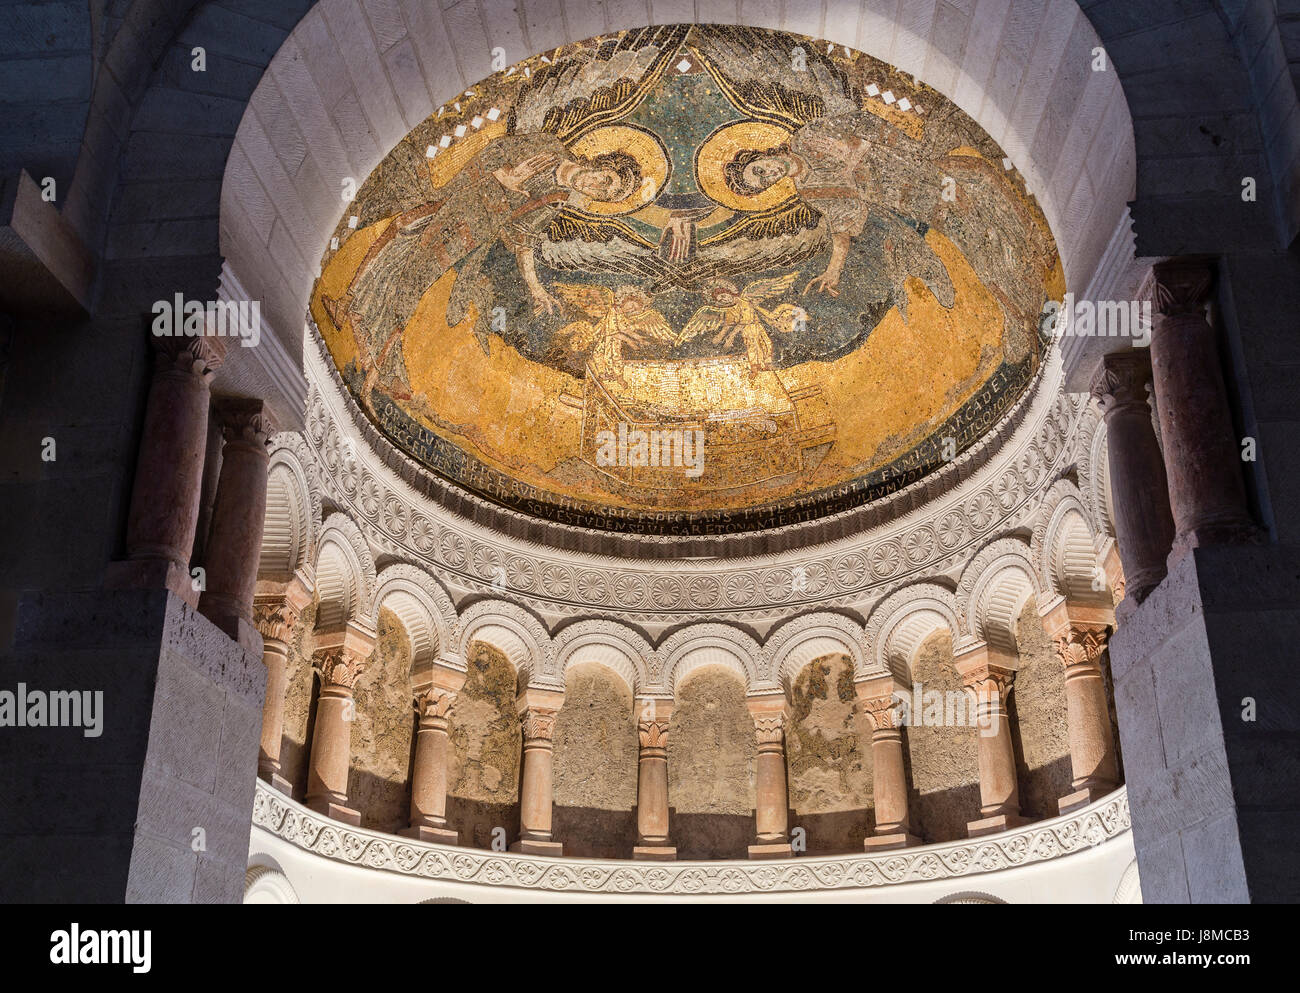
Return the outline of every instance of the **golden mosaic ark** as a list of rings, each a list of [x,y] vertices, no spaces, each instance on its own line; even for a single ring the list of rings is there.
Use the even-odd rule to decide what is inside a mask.
[[[913,482],[980,438],[1024,391],[1041,361],[1043,305],[1063,290],[1058,254],[1040,211],[997,145],[947,99],[883,63],[841,46],[754,28],[676,25],[597,38],[524,61],[478,84],[414,129],[376,168],[341,219],[312,298],[312,315],[348,387],[368,417],[402,450],[445,479],[505,506],[566,524],[649,533],[720,533],[789,524],[861,504]]]

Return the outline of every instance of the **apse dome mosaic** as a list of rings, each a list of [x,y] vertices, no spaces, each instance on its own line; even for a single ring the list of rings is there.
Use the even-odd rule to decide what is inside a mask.
[[[1042,359],[1044,306],[1064,290],[1057,250],[1040,211],[998,146],[944,96],[865,54],[807,38],[750,28],[678,25],[634,30],[573,45],[514,65],[471,88],[409,133],[362,185],[336,230],[311,299],[312,316],[348,388],[366,415],[405,453],[449,482],[506,507],[564,524],[665,535],[727,533],[796,523],[871,501],[914,482],[980,439],[1025,391]]]

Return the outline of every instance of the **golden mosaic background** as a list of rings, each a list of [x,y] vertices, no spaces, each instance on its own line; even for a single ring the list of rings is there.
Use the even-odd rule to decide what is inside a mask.
[[[1041,360],[1040,314],[1063,290],[1059,259],[1041,213],[996,144],[944,97],[869,56],[819,41],[759,29],[678,25],[637,30],[569,46],[498,72],[415,128],[366,180],[337,228],[311,299],[311,312],[347,385],[369,417],[401,448],[442,477],[507,506],[563,523],[650,533],[713,533],[783,525],[860,504],[909,484],[979,439],[1024,390]],[[663,432],[667,465],[637,465],[637,431]],[[701,441],[697,466],[680,438]]]

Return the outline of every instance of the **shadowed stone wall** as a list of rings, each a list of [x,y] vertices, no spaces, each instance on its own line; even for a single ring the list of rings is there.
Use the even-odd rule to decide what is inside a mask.
[[[355,689],[355,721],[352,728],[348,790],[349,804],[361,813],[361,826],[394,833],[409,822],[409,774],[411,765],[414,712],[410,679],[411,667],[410,641],[401,622],[391,611],[384,609],[378,615],[376,647]]]
[[[670,726],[668,757],[670,831],[680,859],[745,858],[754,838],[756,741],[753,722],[746,707],[744,685],[735,673],[722,667],[706,666],[689,675],[678,689]]]
[[[873,826],[870,751],[871,731],[869,717],[856,711],[852,661],[844,655],[831,655],[808,664],[798,675],[792,691],[792,713],[787,739],[788,777],[792,815],[791,826],[805,828],[808,854],[861,852],[863,840]]]
[[[314,626],[319,603],[315,599],[304,611],[288,645],[286,668],[286,688],[281,750],[281,774],[293,786],[294,798],[302,799],[305,793],[310,744],[314,718],[315,677],[312,670],[311,656],[314,649]]]
[[[1058,813],[1058,800],[1071,792],[1072,774],[1069,753],[1068,729],[1063,668],[1044,629],[1032,596],[1019,615],[1015,632],[1019,657],[1019,665],[1010,699],[1013,738],[1022,813],[1030,817],[1053,817]]]
[[[632,691],[625,682],[605,666],[590,663],[573,666],[566,673],[566,699],[557,716],[554,733],[554,837],[564,844],[565,855],[611,858],[629,858],[637,837],[634,810],[637,798],[638,744]]]
[[[519,824],[519,783],[522,739],[519,719],[515,711],[516,675],[507,658],[495,648],[476,642],[468,650],[466,681],[455,702],[450,732],[451,753],[449,757],[447,815],[451,826],[460,832],[462,845],[491,849],[493,827],[504,828],[507,843],[517,839]]]
[[[967,837],[966,823],[979,818],[978,730],[971,726],[922,726],[922,714],[913,712],[913,722],[905,731],[910,769],[911,792],[909,806],[913,832],[928,842],[941,842]],[[954,669],[951,633],[941,629],[924,642],[913,661],[913,680],[921,684],[922,691],[962,691],[961,682]]]

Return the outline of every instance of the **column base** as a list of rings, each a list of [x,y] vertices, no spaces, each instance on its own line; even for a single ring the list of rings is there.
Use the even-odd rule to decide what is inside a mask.
[[[359,811],[342,805],[326,798],[309,799],[304,803],[308,808],[331,819],[354,826],[360,826],[361,817]]]
[[[753,859],[776,859],[793,857],[793,850],[789,841],[776,843],[764,843],[748,846],[748,858]]]
[[[893,849],[916,846],[922,843],[920,839],[906,832],[869,836],[864,841],[864,851],[868,853]]]
[[[563,856],[563,844],[558,842],[521,839],[508,847],[510,852],[521,854],[558,857]]]
[[[282,793],[289,798],[293,799],[293,791],[292,784],[284,777],[277,772],[273,772],[269,774],[260,774],[259,777],[269,784],[272,788]]]
[[[1169,571],[1195,548],[1219,545],[1249,545],[1263,543],[1264,535],[1261,529],[1249,521],[1237,521],[1205,524],[1176,536],[1167,559],[1167,567]]]
[[[1031,819],[1018,814],[1000,814],[973,821],[968,823],[968,837],[976,837],[1010,830],[1028,823]]]
[[[666,845],[662,846],[654,845],[636,845],[632,851],[633,860],[668,861],[675,861],[677,857],[677,850],[675,846]]]
[[[1091,785],[1060,798],[1058,802],[1058,811],[1060,815],[1067,814],[1086,806],[1107,795],[1117,787],[1113,784],[1109,786],[1099,785]]]
[[[459,832],[445,827],[435,827],[427,825],[415,825],[399,830],[398,835],[425,842],[455,846],[459,845]]]
[[[158,559],[130,559],[110,562],[105,571],[103,584],[106,589],[166,589],[185,601],[190,607],[197,608],[201,592],[194,588],[193,579],[186,568],[170,560]]]

